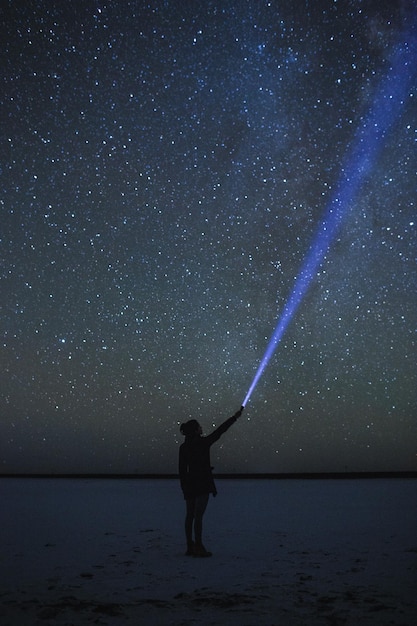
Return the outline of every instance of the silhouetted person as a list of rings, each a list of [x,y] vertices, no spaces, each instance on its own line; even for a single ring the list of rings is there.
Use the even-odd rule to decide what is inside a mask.
[[[214,497],[217,493],[212,473],[212,469],[210,461],[210,448],[230,427],[241,415],[243,408],[242,406],[239,411],[229,418],[208,436],[202,437],[202,429],[198,421],[193,419],[181,425],[180,431],[186,438],[179,450],[179,473],[181,486],[186,503],[185,531],[187,544],[186,556],[207,557],[212,555],[204,547],[202,541],[202,522],[204,513],[206,509],[210,492]],[[193,527],[195,542],[193,540]]]

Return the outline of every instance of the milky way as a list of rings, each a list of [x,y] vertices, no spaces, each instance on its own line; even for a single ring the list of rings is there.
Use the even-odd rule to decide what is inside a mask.
[[[414,2],[281,1],[202,2],[44,2],[8,2],[1,19],[1,247],[2,367],[0,429],[0,472],[176,472],[180,422],[196,417],[207,432],[237,410],[244,397],[334,191],[352,141],[372,105],[377,87],[399,53],[416,41]],[[415,79],[407,91],[398,117],[372,163],[336,237],[239,422],[224,437],[212,456],[217,472],[361,471],[417,469],[416,244],[417,87]]]

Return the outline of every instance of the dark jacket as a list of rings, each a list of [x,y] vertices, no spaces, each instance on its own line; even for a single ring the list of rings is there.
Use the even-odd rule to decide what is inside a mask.
[[[179,450],[179,473],[181,486],[185,499],[191,499],[203,494],[211,493],[215,496],[217,492],[212,474],[212,469],[210,461],[210,448],[221,436],[236,420],[238,416],[234,415],[228,419],[209,435],[204,437],[199,435],[191,437],[187,437]]]

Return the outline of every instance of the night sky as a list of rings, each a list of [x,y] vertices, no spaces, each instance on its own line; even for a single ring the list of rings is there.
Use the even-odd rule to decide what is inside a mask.
[[[91,1],[8,0],[1,8],[1,170],[1,323],[0,472],[66,472],[121,473],[176,472],[180,423],[196,417],[206,433],[235,412],[242,402],[325,212],[351,144],[397,51],[413,43],[403,35],[416,19],[415,2],[318,0],[304,1]],[[417,85],[414,79],[398,113],[308,291],[238,422],[213,449],[212,460],[217,472],[289,472],[417,470],[416,247]]]

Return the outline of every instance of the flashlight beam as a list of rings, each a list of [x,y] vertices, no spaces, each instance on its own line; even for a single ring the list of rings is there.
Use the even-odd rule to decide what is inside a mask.
[[[416,14],[410,15],[411,27],[395,50],[390,68],[376,90],[372,106],[355,135],[348,153],[334,194],[330,199],[327,211],[295,282],[293,290],[286,303],[244,400],[241,406],[246,406],[269,361],[274,353],[305,295],[342,223],[344,218],[352,206],[361,185],[370,172],[388,133],[401,113],[402,108],[407,100],[412,83],[417,73],[417,37]]]

